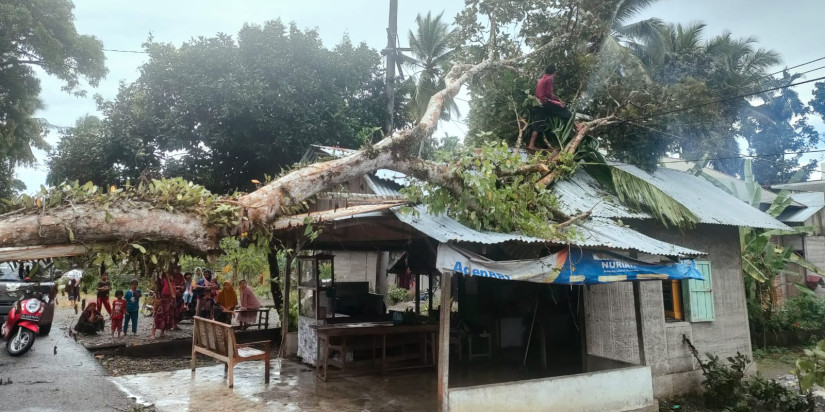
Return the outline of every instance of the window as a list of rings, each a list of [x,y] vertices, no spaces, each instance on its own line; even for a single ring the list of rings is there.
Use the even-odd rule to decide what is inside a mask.
[[[696,261],[697,269],[703,274],[704,280],[689,279],[685,280],[664,280],[662,285],[665,316],[667,321],[678,321],[701,322],[714,321],[715,315],[712,288],[712,274],[710,262],[704,261]]]

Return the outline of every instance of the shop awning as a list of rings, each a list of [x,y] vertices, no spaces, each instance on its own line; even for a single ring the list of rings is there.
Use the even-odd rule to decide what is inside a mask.
[[[646,280],[704,279],[692,259],[684,259],[678,262],[662,263],[646,263],[608,252],[569,247],[558,252],[538,259],[502,261],[494,261],[451,244],[441,243],[438,248],[436,265],[439,270],[443,271],[464,273],[464,275],[541,283],[566,284],[597,284],[623,281]]]

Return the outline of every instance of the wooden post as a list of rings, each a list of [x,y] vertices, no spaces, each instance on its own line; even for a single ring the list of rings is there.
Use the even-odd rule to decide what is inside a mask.
[[[433,293],[433,278],[432,271],[431,271],[428,276],[428,295],[427,293],[428,299],[428,316],[432,316],[433,308],[433,302],[434,298]]]
[[[445,412],[449,412],[449,355],[450,349],[449,345],[450,337],[451,291],[451,279],[452,273],[448,272],[443,272],[441,278],[441,296],[439,329],[438,348],[438,372],[437,370],[438,386],[437,390],[438,396],[439,410]]]
[[[643,322],[641,310],[641,294],[639,281],[633,281],[632,283],[633,289],[634,303],[637,337],[640,365],[646,366],[646,359],[644,339]]]
[[[279,351],[280,358],[287,358],[285,353],[286,349],[287,335],[289,331],[289,317],[291,285],[291,275],[292,253],[288,252],[287,251],[285,259],[285,267],[283,281],[284,279],[283,296],[283,303],[281,327],[282,338],[281,347]]]
[[[415,287],[414,291],[415,297],[414,301],[415,303],[415,310],[416,314],[420,315],[420,278],[421,280],[420,274],[416,272],[415,277]]]

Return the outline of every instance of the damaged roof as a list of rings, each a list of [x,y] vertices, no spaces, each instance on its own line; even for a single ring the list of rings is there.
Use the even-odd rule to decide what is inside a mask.
[[[576,231],[582,236],[558,242],[549,241],[549,243],[568,244],[583,247],[599,247],[623,250],[633,250],[654,255],[669,256],[700,256],[706,253],[663,242],[652,238],[605,218],[594,218],[590,220],[576,223]],[[414,207],[415,213],[403,213],[400,208],[391,208],[392,212],[403,222],[430,237],[442,243],[455,242],[464,242],[484,244],[499,244],[509,242],[538,243],[548,243],[547,239],[527,236],[517,233],[508,234],[489,231],[472,229],[445,215],[433,215],[427,212],[425,207],[419,205]]]
[[[665,168],[658,168],[655,172],[650,173],[635,166],[624,164],[613,164],[613,166],[631,174],[655,186],[696,215],[701,223],[715,224],[772,229],[791,230],[788,226],[758,209],[754,208],[715,186],[706,180],[683,172]]]
[[[825,194],[821,192],[803,192],[799,193],[794,193],[790,195],[794,202],[798,203],[805,206],[801,208],[789,206],[776,218],[780,221],[790,223],[803,223],[825,207]]]

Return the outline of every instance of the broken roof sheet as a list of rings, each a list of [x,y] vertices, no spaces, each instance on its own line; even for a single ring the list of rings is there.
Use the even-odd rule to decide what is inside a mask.
[[[305,220],[308,216],[312,223],[320,223],[337,220],[341,219],[388,209],[400,205],[399,201],[382,203],[358,205],[316,212],[307,213],[283,217],[279,219],[272,224],[272,228],[275,230],[287,229],[295,227],[300,227],[305,225]]]
[[[587,211],[592,210],[591,216],[609,218],[637,218],[641,219],[652,218],[649,214],[632,210],[619,202],[615,195],[604,190],[597,181],[586,173],[580,172],[569,178],[558,181],[553,185],[552,190],[558,199],[560,209],[571,216]]]
[[[570,244],[582,247],[599,247],[624,250],[634,250],[645,253],[664,256],[698,256],[706,253],[674,245],[654,239],[628,228],[617,224],[609,219],[599,218],[577,223],[577,230],[582,236],[581,238],[562,242],[553,242],[545,239],[527,236],[517,233],[508,234],[472,229],[447,216],[442,215],[436,216],[427,212],[424,206],[415,206],[417,215],[412,213],[408,214],[402,213],[398,207],[390,210],[403,222],[430,237],[442,243],[455,242],[467,242],[485,244],[499,244],[509,242]]]
[[[782,222],[791,223],[803,223],[825,207],[825,193],[819,192],[804,192],[791,194],[791,198],[796,202],[806,206],[801,208],[789,206],[776,218]]]
[[[701,223],[730,225],[737,226],[789,230],[788,226],[720,189],[704,179],[682,172],[665,168],[659,168],[652,174],[632,165],[620,164],[613,164],[613,166],[629,173],[655,186],[684,206],[696,215]]]

